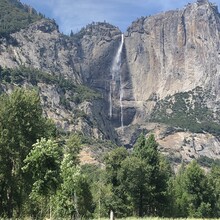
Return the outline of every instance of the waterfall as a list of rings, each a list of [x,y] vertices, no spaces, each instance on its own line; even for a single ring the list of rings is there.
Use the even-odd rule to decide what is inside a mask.
[[[119,87],[120,91],[120,107],[121,113],[120,111],[121,117],[121,126],[123,129],[123,107],[122,103],[123,95],[122,75],[121,74],[121,62],[122,52],[124,41],[124,37],[122,33],[121,37],[121,41],[115,57],[114,58],[112,65],[111,72],[111,79],[110,86],[109,101],[110,105],[109,110],[109,116],[112,117],[113,111],[113,95],[115,91],[116,83],[117,78],[119,78],[120,88]]]
[[[123,102],[122,104],[123,96],[123,91],[124,93],[123,88],[123,86],[122,77],[120,73],[120,106],[121,120],[121,126],[122,130],[124,126],[123,123]]]

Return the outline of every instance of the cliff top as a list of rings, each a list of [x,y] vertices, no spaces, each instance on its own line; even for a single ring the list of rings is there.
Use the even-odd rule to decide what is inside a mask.
[[[150,19],[155,21],[167,18],[171,18],[174,16],[182,16],[183,13],[184,15],[184,11],[190,11],[195,12],[199,10],[204,7],[211,10],[214,13],[218,15],[219,15],[218,9],[217,5],[213,3],[208,0],[197,0],[197,2],[192,3],[188,3],[184,8],[175,10],[171,10],[160,13],[153,15],[139,18],[135,21],[133,21],[130,27],[128,27],[127,31],[130,32],[136,32],[143,33],[143,25],[145,21]]]

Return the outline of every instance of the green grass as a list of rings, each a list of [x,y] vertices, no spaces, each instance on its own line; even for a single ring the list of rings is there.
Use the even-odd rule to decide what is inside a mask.
[[[177,219],[173,218],[167,218],[151,217],[142,218],[134,217],[130,217],[126,218],[115,218],[115,220],[140,220],[138,219],[145,220],[186,220],[184,219],[191,220],[201,220],[198,218],[175,218]],[[109,218],[102,218],[99,220],[109,220]],[[203,220],[210,220],[210,217],[209,219],[207,218],[200,218]],[[212,220],[216,220],[215,219],[217,220],[217,218],[213,218]],[[96,219],[94,220],[98,220],[100,219]]]

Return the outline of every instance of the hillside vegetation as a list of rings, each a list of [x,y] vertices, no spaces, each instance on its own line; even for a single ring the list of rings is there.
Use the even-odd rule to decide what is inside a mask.
[[[6,35],[17,31],[28,26],[30,24],[42,18],[44,16],[39,14],[34,10],[34,9],[26,5],[24,5],[17,0],[0,0],[0,35]]]
[[[158,101],[151,116],[151,121],[156,122],[165,123],[165,124],[184,129],[197,133],[208,132],[214,135],[220,135],[220,129],[219,120],[218,116],[214,116],[214,114],[211,109],[207,107],[206,100],[209,98],[207,97],[210,93],[210,91],[205,92],[199,87],[198,87],[193,90],[188,92],[176,93],[175,95],[166,97],[165,99]]]

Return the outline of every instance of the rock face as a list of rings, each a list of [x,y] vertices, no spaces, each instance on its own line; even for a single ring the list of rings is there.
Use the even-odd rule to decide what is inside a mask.
[[[0,65],[4,67],[8,67],[13,68],[23,65],[28,66],[45,71],[51,73],[62,73],[67,76],[73,77],[79,81],[80,79],[77,73],[76,68],[72,65],[74,60],[77,56],[77,45],[73,42],[67,39],[66,37],[59,33],[57,25],[53,21],[47,20],[41,20],[29,26],[29,27],[11,35],[14,40],[13,44],[3,39],[1,43],[1,56]]]
[[[17,68],[24,66],[29,68],[38,69],[44,72],[48,73],[57,77],[61,76],[67,80],[71,81],[76,84],[85,84],[92,88],[96,88],[97,91],[103,93],[107,80],[106,75],[101,71],[109,69],[111,65],[109,61],[112,57],[109,58],[113,47],[118,44],[117,40],[120,36],[120,31],[111,25],[105,23],[101,23],[89,25],[74,37],[69,37],[59,33],[58,27],[55,22],[47,19],[43,19],[32,24],[27,28],[13,34],[8,38],[0,38],[0,65],[4,68]],[[110,139],[117,142],[118,138],[105,113],[107,103],[104,98],[103,101],[98,100],[93,103],[89,103],[85,102],[78,105],[71,101],[70,102],[71,109],[64,108],[61,104],[61,98],[70,99],[73,94],[64,93],[60,89],[56,84],[50,85],[43,83],[38,83],[46,116],[53,118],[59,127],[67,131],[80,131],[85,135],[95,138]],[[6,92],[9,86],[3,86]],[[80,111],[82,116],[78,116]],[[89,117],[84,117],[86,115]]]
[[[101,95],[101,99],[90,101],[86,100],[81,103],[70,101],[69,110],[59,105],[63,98],[70,100],[74,94],[66,92],[62,95],[56,84],[50,85],[43,83],[37,85],[40,89],[45,110],[45,114],[49,117],[54,118],[59,126],[68,131],[80,130],[86,135],[96,138],[107,139],[129,146],[133,144],[141,131],[155,132],[162,151],[181,155],[177,157],[187,160],[204,155],[214,158],[220,158],[219,154],[220,144],[217,137],[220,133],[220,104],[220,18],[217,7],[206,0],[199,0],[195,3],[190,4],[179,10],[171,11],[148,17],[143,17],[133,22],[123,37],[123,44],[120,53],[120,60],[117,71],[113,73],[113,63],[119,47],[122,42],[121,33],[119,29],[107,23],[93,23],[84,28],[78,33],[69,37],[60,33],[54,21],[43,19],[32,24],[27,28],[13,34],[8,38],[0,38],[0,63],[1,67],[16,68],[23,66],[39,69],[57,77],[62,77],[77,84],[85,85],[93,89]],[[174,128],[171,135],[168,131],[170,127]],[[80,111],[81,115],[76,121],[76,116]],[[3,85],[5,92],[7,86]]]
[[[171,128],[167,128],[166,126],[162,126],[155,124],[153,124],[154,129],[153,130],[156,136],[158,142],[161,147],[161,151],[171,159],[174,163],[187,162],[193,159],[197,159],[200,157],[208,157],[214,159],[218,159],[220,155],[220,147],[219,149],[220,142],[219,138],[207,133],[194,133],[175,130]]]
[[[134,98],[140,108],[139,115],[143,112],[147,115],[152,104],[151,102],[152,98],[161,99],[179,92],[185,92],[190,91],[199,86],[205,90],[209,90],[209,93],[215,96],[214,102],[219,102],[219,94],[220,50],[219,38],[220,30],[220,18],[216,7],[207,1],[198,1],[197,3],[189,4],[182,10],[172,11],[167,12],[157,15],[141,19],[133,23],[127,30],[125,42],[127,63],[130,71]],[[143,116],[138,119],[143,120]]]

